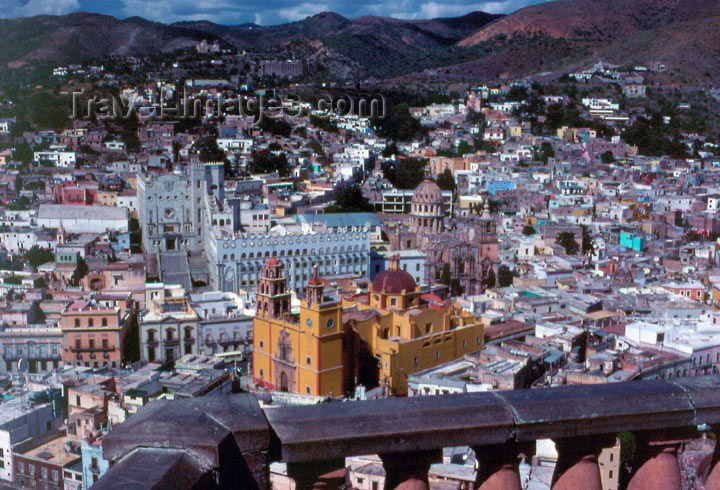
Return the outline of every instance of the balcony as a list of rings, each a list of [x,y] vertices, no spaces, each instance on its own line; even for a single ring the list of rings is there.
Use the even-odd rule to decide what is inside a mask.
[[[159,482],[176,489],[225,488],[269,489],[269,463],[283,460],[298,489],[318,488],[334,470],[343,468],[345,456],[379,454],[386,472],[386,488],[427,489],[429,465],[440,462],[442,447],[472,446],[480,463],[475,487],[484,490],[521,489],[518,468],[520,456],[531,456],[536,439],[553,439],[557,445],[558,459],[552,485],[553,490],[601,490],[598,456],[603,447],[613,446],[617,432],[631,431],[635,436],[637,445],[629,487],[635,490],[681,489],[681,476],[677,454],[681,445],[720,423],[720,376],[596,385],[570,386],[544,389],[505,391],[268,408],[263,412],[253,394],[152,402],[104,437],[104,456],[114,464],[94,487],[98,490],[119,488],[128,480],[137,483],[136,488],[147,488]],[[719,446],[712,461],[707,461],[706,489],[720,486]]]
[[[111,352],[117,349],[109,346],[107,347],[98,346],[94,347],[84,346],[82,347],[70,347],[70,351],[75,353],[90,352]]]

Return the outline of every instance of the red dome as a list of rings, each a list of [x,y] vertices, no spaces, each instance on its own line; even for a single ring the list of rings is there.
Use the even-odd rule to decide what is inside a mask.
[[[391,270],[393,269],[383,271],[377,274],[372,283],[373,292],[385,292],[389,294],[401,294],[403,291],[408,292],[414,292],[416,288],[416,282],[410,274],[402,270]]]
[[[279,263],[276,257],[272,256],[274,257],[271,257],[267,260],[266,265],[274,266],[279,264],[277,263]]]

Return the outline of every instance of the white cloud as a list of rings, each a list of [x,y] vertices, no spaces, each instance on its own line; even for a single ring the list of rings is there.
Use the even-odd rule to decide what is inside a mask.
[[[234,24],[241,18],[253,18],[255,9],[259,9],[257,5],[249,5],[245,2],[238,2],[231,0],[166,0],[162,1],[150,0],[121,0],[123,5],[122,12],[126,17],[137,16],[161,22],[168,23],[186,20],[208,20],[222,24]]]
[[[300,20],[319,13],[325,11],[331,10],[327,4],[323,3],[318,3],[304,2],[295,6],[286,8],[282,8],[277,11],[277,14],[280,18],[290,22]]]
[[[236,24],[250,22],[266,25],[295,21],[325,11],[332,11],[349,18],[368,15],[387,16],[405,19],[422,19],[459,16],[475,10],[493,13],[507,13],[531,4],[547,0],[499,0],[464,3],[460,0],[366,0],[362,1],[344,0],[0,0],[5,8],[0,11],[0,17],[14,17],[44,14],[64,14],[80,9],[123,17],[138,16],[159,22],[170,23],[185,20],[198,20],[203,19],[222,24]]]
[[[191,0],[119,0],[123,5],[122,12],[127,16],[139,16],[162,22],[173,22],[184,20],[206,19],[220,24],[231,24],[249,22],[265,25],[296,21],[324,11],[333,11],[349,18],[368,15],[387,16],[404,19],[423,19],[460,16],[476,10],[492,13],[507,13],[530,4],[547,0],[499,0],[484,2],[467,3],[460,0],[445,2],[441,0],[372,0],[362,3],[343,0]]]
[[[502,1],[483,2],[471,4],[465,3],[452,3],[431,1],[422,3],[419,8],[415,18],[428,19],[442,17],[454,17],[461,16],[473,11],[481,11],[493,14],[508,13],[533,3],[540,3],[536,0],[506,0]]]
[[[30,0],[26,2],[18,0],[9,0],[9,5],[5,5],[0,16],[11,18],[14,17],[26,17],[40,15],[60,15],[69,13],[78,10],[80,7],[79,0]]]

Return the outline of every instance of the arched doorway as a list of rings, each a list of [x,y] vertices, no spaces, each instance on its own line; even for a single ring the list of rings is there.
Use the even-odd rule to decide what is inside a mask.
[[[280,375],[280,387],[279,387],[281,392],[289,392],[289,383],[287,373],[283,371]]]

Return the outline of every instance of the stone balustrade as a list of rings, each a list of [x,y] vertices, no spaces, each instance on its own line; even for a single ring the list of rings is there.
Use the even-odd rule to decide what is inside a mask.
[[[94,486],[97,490],[164,488],[178,489],[219,488],[269,489],[269,463],[283,460],[298,489],[331,488],[347,456],[378,454],[384,464],[387,489],[428,489],[428,467],[441,461],[443,447],[472,446],[479,462],[475,487],[484,490],[521,489],[518,468],[521,456],[531,456],[536,439],[552,439],[559,453],[552,484],[554,490],[601,490],[598,456],[603,447],[612,446],[618,433],[628,431],[635,435],[637,447],[628,486],[631,490],[668,490],[681,489],[681,474],[677,454],[682,442],[699,437],[699,430],[714,430],[720,422],[720,376],[701,377],[598,385],[584,385],[528,390],[502,391],[295,406],[261,408],[253,394],[152,402],[107,435],[103,443],[104,456],[114,464]],[[717,453],[707,465],[706,489],[720,489],[720,467]]]

